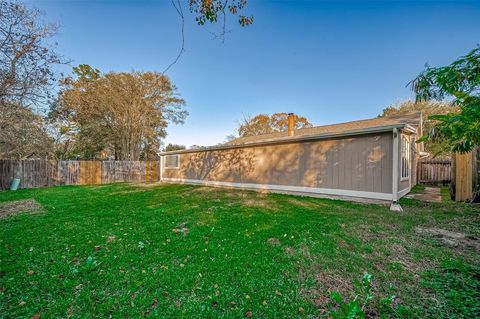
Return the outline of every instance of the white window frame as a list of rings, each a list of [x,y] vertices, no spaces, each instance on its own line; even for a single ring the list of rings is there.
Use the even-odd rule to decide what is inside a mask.
[[[179,169],[180,167],[180,154],[173,154],[171,155],[165,155],[164,166],[165,169]],[[177,158],[177,166],[168,166],[168,162],[167,158],[173,156],[171,157],[176,156]]]
[[[401,181],[405,181],[410,179],[411,169],[411,137],[407,135],[402,135],[401,138],[401,166],[400,171]]]

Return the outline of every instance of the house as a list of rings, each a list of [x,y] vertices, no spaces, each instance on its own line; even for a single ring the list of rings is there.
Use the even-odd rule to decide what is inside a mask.
[[[303,195],[318,194],[351,198],[363,198],[395,202],[409,192],[416,183],[416,163],[423,150],[423,145],[414,142],[422,135],[422,113],[410,113],[396,116],[371,119],[293,130],[293,116],[289,116],[289,128],[287,132],[282,132],[238,138],[222,145],[198,149],[167,152],[161,154],[161,180],[166,182],[183,183],[269,190],[280,192],[298,193]]]

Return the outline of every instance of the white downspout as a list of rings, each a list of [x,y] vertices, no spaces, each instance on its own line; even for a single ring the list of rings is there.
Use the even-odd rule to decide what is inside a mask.
[[[392,203],[390,207],[390,210],[395,211],[403,211],[402,207],[397,203],[398,199],[398,165],[399,137],[399,133],[397,128],[393,128],[393,152],[392,175]]]

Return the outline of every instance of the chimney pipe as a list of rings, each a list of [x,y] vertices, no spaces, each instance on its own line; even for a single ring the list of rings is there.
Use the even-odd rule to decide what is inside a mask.
[[[288,113],[288,136],[294,136],[294,113]]]

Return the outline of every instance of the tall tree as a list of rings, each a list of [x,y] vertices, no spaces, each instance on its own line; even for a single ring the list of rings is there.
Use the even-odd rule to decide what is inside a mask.
[[[450,144],[453,151],[466,152],[471,150],[476,146],[480,146],[480,48],[476,48],[447,66],[434,68],[427,66],[425,70],[415,79],[411,83],[411,88],[415,92],[417,101],[441,100],[452,100],[452,103],[459,107],[459,112],[453,112],[446,114],[431,115],[431,119],[437,121],[436,128],[429,136],[424,137],[425,140],[429,138],[442,138],[447,140]]]
[[[29,108],[14,104],[0,103],[0,158],[7,159],[23,159],[31,157],[37,157],[44,158],[52,153],[53,142],[47,133],[43,118],[35,113]]]
[[[55,50],[55,46],[51,44],[51,39],[56,33],[57,25],[42,22],[40,12],[36,9],[29,8],[17,1],[0,0],[0,103],[7,103],[11,105],[41,105],[49,95],[51,86],[57,80],[54,68],[56,64],[63,63],[62,59]]]
[[[101,154],[111,154],[115,159],[124,160],[137,160],[145,156],[159,151],[159,139],[165,137],[168,123],[182,123],[188,114],[183,108],[185,102],[179,96],[176,88],[165,74],[153,72],[109,73],[103,74],[87,65],[81,65],[73,70],[76,77],[69,77],[64,80],[64,88],[60,93],[59,102],[51,111],[51,117],[71,128],[69,132],[74,132],[77,147],[75,148],[81,157],[89,158],[97,157]]]
[[[259,114],[253,117],[248,116],[243,119],[240,124],[238,128],[238,135],[241,137],[280,132],[288,130],[288,113],[275,113],[271,115],[265,114]],[[307,118],[299,115],[294,115],[294,125],[295,129],[311,127],[312,125]]]
[[[383,109],[379,117],[389,116],[403,113],[416,112],[422,112],[423,122],[423,131],[427,134],[433,130],[435,130],[435,125],[439,122],[430,118],[433,115],[441,114],[458,113],[459,109],[457,106],[446,102],[422,101],[417,102],[413,101],[406,101],[399,104],[389,106]],[[443,138],[438,138],[434,140],[430,139],[425,142],[425,150],[435,156],[442,155],[448,155],[450,152],[450,146],[447,140]]]

